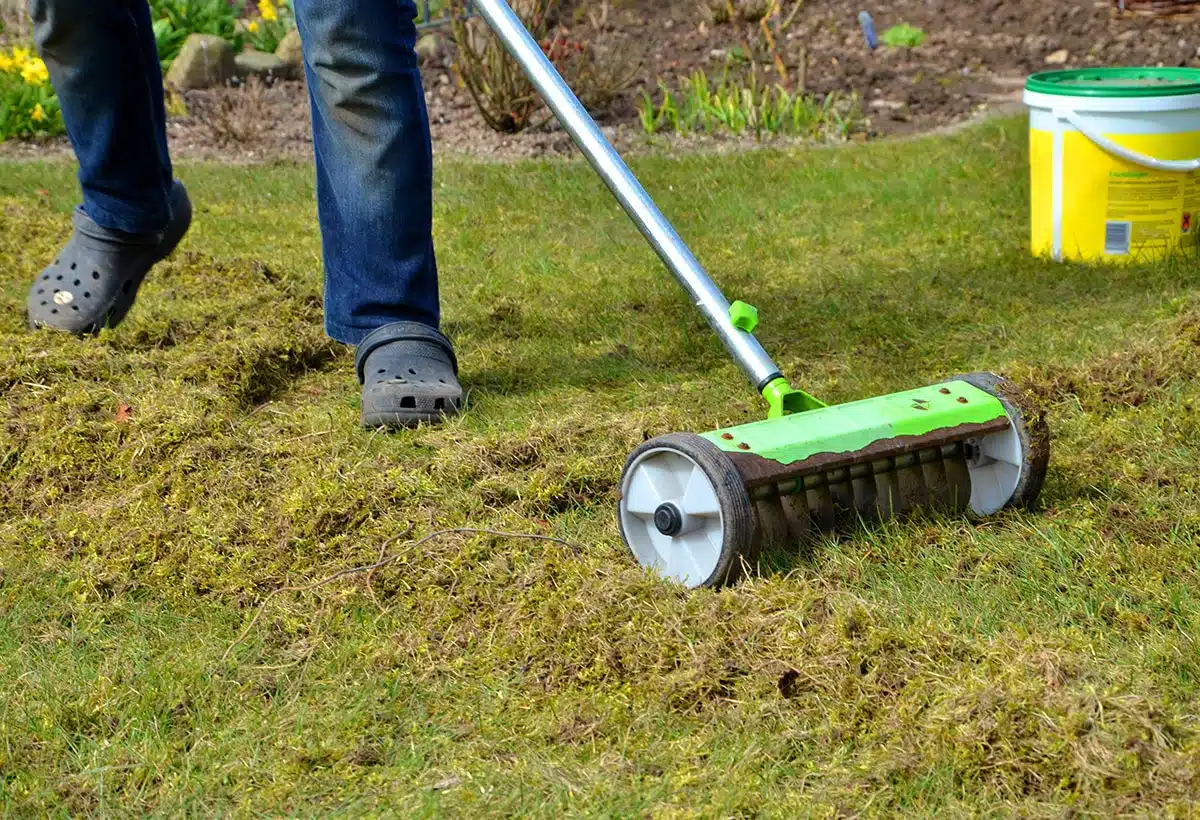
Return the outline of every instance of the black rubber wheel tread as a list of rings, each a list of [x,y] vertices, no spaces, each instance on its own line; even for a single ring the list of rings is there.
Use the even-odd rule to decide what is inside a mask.
[[[745,567],[753,564],[757,557],[760,539],[754,510],[740,475],[731,462],[715,445],[700,436],[689,433],[671,433],[647,440],[630,454],[621,475],[619,487],[624,488],[631,467],[641,455],[651,450],[664,449],[673,450],[693,459],[712,481],[723,517],[724,537],[718,564],[710,576],[698,587],[719,587],[733,584],[742,577]],[[619,503],[617,514],[619,532],[631,555],[635,555],[624,529]]]
[[[997,374],[989,372],[976,372],[957,376],[952,379],[964,381],[996,397],[1001,403],[1013,422],[1021,445],[1023,462],[1022,476],[1005,508],[1031,509],[1036,505],[1044,483],[1049,462],[1051,437],[1044,410],[1032,394],[1015,383]]]

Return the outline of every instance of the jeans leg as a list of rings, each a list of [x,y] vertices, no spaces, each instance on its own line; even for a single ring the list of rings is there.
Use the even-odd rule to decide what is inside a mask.
[[[416,54],[415,4],[410,0],[294,0],[303,49],[311,103],[318,207],[324,256],[326,332],[333,338],[354,345],[375,328],[396,321],[417,321],[437,329],[440,319],[437,273],[432,238],[432,154],[428,118]]]
[[[166,116],[161,73],[146,0],[29,0],[36,44],[47,68],[61,106],[68,134],[80,165],[79,175],[85,212],[102,227],[129,233],[161,232],[170,220],[169,194],[173,178],[165,130]]]

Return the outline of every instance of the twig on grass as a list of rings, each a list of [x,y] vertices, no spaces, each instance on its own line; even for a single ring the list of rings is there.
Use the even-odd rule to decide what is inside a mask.
[[[244,640],[260,619],[269,601],[277,595],[289,592],[307,592],[322,587],[346,576],[366,572],[371,573],[397,560],[401,555],[397,553],[385,557],[372,564],[341,570],[319,581],[306,585],[282,587],[271,592],[263,600],[253,618],[226,650],[221,659],[222,664],[227,660],[231,652]],[[452,534],[490,535],[496,537],[522,539],[556,543],[574,550],[581,550],[579,546],[557,537],[526,533],[517,533],[478,528],[450,528],[434,532],[411,543],[410,547],[415,548],[439,537]],[[384,542],[383,548],[411,532],[411,526],[405,532]]]
[[[283,443],[292,443],[320,436],[328,435],[334,432],[331,428],[330,430],[318,431],[303,435],[287,439],[285,439]]]
[[[386,550],[389,544],[401,538],[407,537],[414,530],[414,524],[411,521],[403,532],[389,540],[381,543],[377,559],[377,561],[383,561],[386,555]],[[374,576],[379,567],[374,567],[368,571],[365,580],[367,590],[372,599],[381,612],[385,609],[376,595],[373,586]]]

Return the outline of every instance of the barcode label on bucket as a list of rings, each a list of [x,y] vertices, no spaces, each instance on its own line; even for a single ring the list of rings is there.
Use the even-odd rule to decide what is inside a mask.
[[[1107,221],[1105,232],[1105,255],[1127,255],[1130,250],[1132,223],[1128,221]]]

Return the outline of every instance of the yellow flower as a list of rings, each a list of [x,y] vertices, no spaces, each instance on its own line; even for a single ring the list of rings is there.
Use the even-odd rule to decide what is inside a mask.
[[[31,58],[31,53],[29,49],[14,47],[12,50],[12,58],[18,65],[26,62]]]
[[[26,61],[21,70],[22,79],[29,85],[38,86],[44,85],[49,79],[47,68],[42,60],[38,58],[34,58]]]
[[[0,51],[0,72],[9,72],[16,68],[16,62],[8,55],[2,51]]]
[[[247,30],[251,33],[256,33],[259,29],[259,25],[258,21],[252,21],[247,24]]]
[[[259,0],[258,5],[258,9],[263,19],[267,21],[274,21],[278,19],[278,15],[275,7],[271,0]]]
[[[45,113],[40,103],[36,104],[31,115],[31,119],[34,121],[42,121],[45,117]]]

